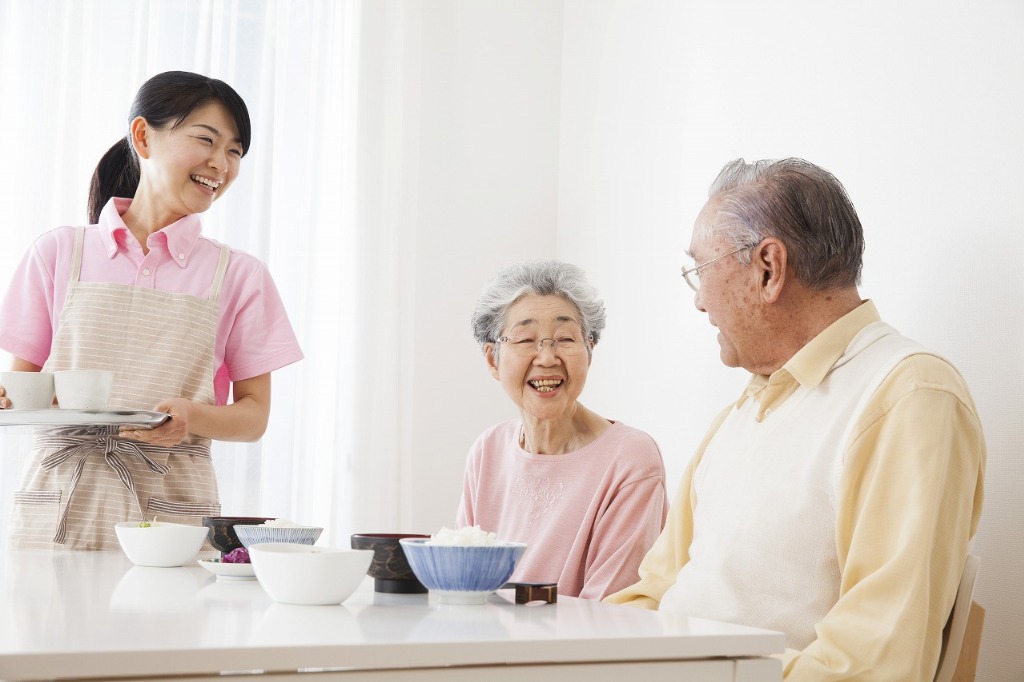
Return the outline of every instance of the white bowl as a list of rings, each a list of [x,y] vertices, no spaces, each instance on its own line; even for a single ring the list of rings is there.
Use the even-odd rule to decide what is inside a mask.
[[[247,549],[256,544],[267,543],[290,543],[312,545],[316,542],[322,532],[323,527],[301,526],[290,527],[282,526],[236,524],[234,530],[240,542]]]
[[[314,605],[338,604],[349,598],[363,580],[374,554],[372,550],[362,550],[322,547],[289,543],[266,543],[251,546],[250,556],[257,579],[269,596],[276,601],[289,604]]]
[[[501,542],[491,545],[446,545],[430,544],[424,539],[402,538],[400,542],[410,566],[417,577],[428,589],[437,593],[439,602],[453,604],[470,604],[485,603],[487,595],[505,584],[514,572],[516,564],[526,548],[525,543]]]
[[[190,563],[200,550],[207,536],[208,529],[202,526],[193,526],[161,522],[153,522],[147,527],[140,527],[138,522],[123,522],[115,524],[115,532],[123,551],[132,562],[138,566],[159,567],[177,567]]]

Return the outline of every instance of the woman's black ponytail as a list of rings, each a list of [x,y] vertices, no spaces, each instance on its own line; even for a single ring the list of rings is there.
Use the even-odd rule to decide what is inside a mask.
[[[104,154],[94,171],[89,188],[88,207],[89,225],[98,223],[100,213],[111,197],[133,198],[138,187],[140,176],[138,160],[127,138],[122,138]]]

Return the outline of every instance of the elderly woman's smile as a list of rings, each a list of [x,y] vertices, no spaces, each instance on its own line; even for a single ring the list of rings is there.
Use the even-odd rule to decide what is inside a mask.
[[[503,388],[520,409],[524,419],[555,420],[571,416],[586,379],[591,357],[589,345],[584,339],[579,313],[573,304],[561,296],[526,294],[508,308],[505,325],[492,350],[490,364],[492,375],[501,382]]]
[[[553,391],[564,382],[560,379],[530,379],[528,382],[534,389],[541,393],[549,393]]]

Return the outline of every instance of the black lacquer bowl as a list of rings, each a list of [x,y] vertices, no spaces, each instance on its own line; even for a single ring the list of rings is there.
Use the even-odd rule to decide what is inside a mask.
[[[367,574],[375,579],[375,591],[385,593],[427,593],[427,589],[416,577],[408,563],[404,551],[399,542],[403,538],[430,538],[431,535],[409,534],[367,533],[351,535],[351,548],[356,549],[373,549],[374,555]]]
[[[257,525],[262,524],[269,520],[273,520],[273,517],[202,517],[202,525],[208,528],[208,537],[209,543],[223,554],[243,546],[234,529],[234,525]]]

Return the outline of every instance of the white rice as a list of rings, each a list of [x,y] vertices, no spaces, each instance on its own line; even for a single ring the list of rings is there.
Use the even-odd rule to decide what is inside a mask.
[[[482,530],[479,526],[473,526],[457,529],[451,529],[443,527],[423,544],[437,545],[482,546],[500,544],[495,533]]]
[[[263,525],[272,527],[289,528],[299,527],[299,525],[289,520],[283,519],[272,519],[264,522]]]

